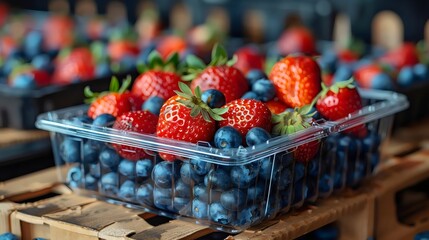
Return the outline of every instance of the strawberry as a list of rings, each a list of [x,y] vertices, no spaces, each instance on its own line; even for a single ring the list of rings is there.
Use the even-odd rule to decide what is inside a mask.
[[[315,40],[312,34],[306,27],[300,26],[296,26],[287,29],[284,31],[278,40],[277,47],[281,55],[285,56],[286,55],[296,53],[302,53],[310,55],[316,54]]]
[[[324,72],[322,72],[322,76],[321,74],[323,84],[325,84],[327,86],[331,86],[333,84],[334,80],[334,75],[330,73]]]
[[[315,113],[310,113],[311,105],[307,105],[300,108],[296,108],[292,111],[286,111],[282,113],[278,114],[273,114],[272,119],[273,128],[272,129],[272,135],[288,135],[293,134],[306,129],[310,127],[314,121],[312,117]],[[300,145],[292,152],[294,160],[305,163],[313,159],[316,155],[319,150],[320,145],[320,141],[316,140],[318,141],[313,141]]]
[[[393,89],[393,80],[391,75],[392,73],[388,71],[388,69],[383,68],[381,65],[373,63],[375,64],[371,64],[365,65],[360,67],[355,70],[354,75],[356,81],[361,88],[370,89],[374,88],[377,89]]]
[[[393,66],[398,70],[406,66],[412,66],[418,63],[419,61],[418,55],[416,47],[413,43],[403,43],[400,47],[392,50],[386,53],[386,54],[379,58],[379,62],[389,64]]]
[[[359,59],[359,55],[351,50],[347,49],[343,49],[338,51],[337,55],[340,61],[346,63],[351,63],[357,61]]]
[[[125,91],[131,83],[131,77],[127,77],[123,82],[121,87],[119,87],[119,82],[116,77],[112,77],[112,80],[110,86],[109,91],[100,93],[95,93],[91,91],[89,87],[86,87],[84,91],[86,97],[89,98],[85,101],[90,104],[88,111],[88,116],[94,119],[101,114],[107,113],[117,117],[121,115],[134,109],[134,98],[130,98],[130,93]]]
[[[150,112],[143,110],[136,111],[127,112],[119,116],[116,120],[113,126],[114,129],[125,131],[129,131],[137,133],[148,134],[153,134],[156,132],[156,128],[158,121],[158,117]],[[131,160],[137,160],[150,157],[150,155],[146,153],[144,149],[118,144],[112,144],[121,157]]]
[[[46,20],[43,25],[44,45],[46,49],[53,49],[57,50],[65,48],[71,46],[74,40],[73,30],[74,28],[74,24],[73,20],[69,17],[65,15],[53,15]]]
[[[170,35],[171,36],[166,36],[161,39],[156,48],[156,49],[159,53],[163,59],[167,59],[170,55],[174,53],[178,53],[179,55],[183,55],[183,54],[187,48],[187,44],[185,40],[182,38],[178,36]]]
[[[236,62],[233,66],[238,69],[241,70],[244,75],[246,75],[249,70],[256,69],[263,70],[265,60],[263,56],[256,48],[252,47],[242,47],[235,52],[235,56],[237,57],[237,61]]]
[[[305,56],[288,56],[275,63],[270,73],[269,78],[274,84],[276,89],[278,98],[291,107],[301,107],[311,103],[313,99],[321,90],[321,73],[319,65],[313,58]]]
[[[233,61],[228,61],[226,50],[219,45],[215,45],[212,52],[212,59],[209,65],[207,66],[199,59],[193,55],[189,55],[186,60],[189,69],[188,70],[189,74],[183,77],[184,80],[192,80],[191,85],[191,89],[196,89],[196,87],[200,87],[203,92],[209,89],[214,89],[218,90],[224,94],[226,99],[226,103],[239,98],[247,92],[249,88],[248,83],[242,72],[236,68],[231,66]]]
[[[284,112],[288,107],[288,106],[284,104],[284,103],[280,101],[276,98],[267,102],[265,102],[265,104],[273,114],[278,114]]]
[[[53,82],[57,84],[69,84],[75,81],[84,81],[93,79],[95,75],[95,61],[89,49],[85,48],[77,48],[72,50],[69,54],[65,56],[63,55],[66,50],[64,50],[63,54],[60,53],[59,57],[56,60],[56,66],[55,70],[53,74]]]
[[[225,108],[218,108],[212,109],[205,104],[201,99],[201,90],[198,88],[195,89],[195,95],[193,94],[191,89],[184,83],[180,82],[179,87],[182,92],[176,91],[177,95],[170,98],[165,102],[161,109],[156,134],[160,137],[196,143],[200,141],[210,142],[212,140],[216,130],[216,125],[215,121],[224,120],[220,115],[224,114],[229,109]],[[164,160],[171,161],[175,160],[177,158],[172,155],[164,153],[160,153],[160,155]]]
[[[171,55],[169,59],[165,63],[162,59],[158,53],[155,51],[150,54],[149,59],[149,65],[140,65],[139,68],[142,72],[136,79],[134,84],[132,88],[132,93],[140,97],[143,101],[147,100],[150,96],[156,96],[160,97],[164,99],[168,99],[175,95],[175,91],[179,90],[178,84],[181,80],[179,73],[180,70],[178,66],[179,64],[179,57],[177,53]]]
[[[0,38],[0,57],[4,59],[6,59],[12,51],[18,47],[18,45],[15,39],[14,39],[10,36],[3,36],[1,37]]]
[[[338,120],[344,118],[357,111],[362,109],[362,100],[360,95],[356,88],[353,84],[354,80],[350,79],[351,80],[338,82],[333,85],[329,88],[322,84],[322,90],[317,97],[316,108],[321,115],[325,118],[329,120]],[[366,130],[363,124],[348,131],[355,134],[359,136],[366,135]]]
[[[219,121],[219,127],[231,126],[238,130],[242,135],[242,136],[246,136],[247,132],[252,128],[257,127],[263,128],[269,132],[271,131],[271,113],[268,107],[262,102],[257,100],[251,99],[236,99],[226,104],[223,108],[228,109],[222,116],[224,120]]]
[[[136,43],[133,42],[129,40],[121,39],[120,40],[116,40],[109,42],[107,49],[108,53],[110,57],[113,61],[119,61],[124,57],[128,55],[131,56],[136,56],[139,54],[140,50]]]

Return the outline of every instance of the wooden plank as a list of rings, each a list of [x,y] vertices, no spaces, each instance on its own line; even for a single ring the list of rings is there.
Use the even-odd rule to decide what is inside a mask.
[[[124,219],[116,222],[104,228],[99,232],[98,237],[104,239],[109,240],[124,239],[124,237],[132,235],[153,228],[153,226],[147,223],[142,217],[138,215],[134,215],[128,219]]]
[[[11,213],[20,205],[13,202],[3,201],[5,202],[0,202],[0,233],[6,232],[10,232],[11,231],[10,226],[10,222],[9,218]]]
[[[0,136],[2,136],[0,139],[0,148],[6,147],[12,145],[25,142],[29,142],[46,138],[49,138],[49,132],[40,130],[23,130],[7,128],[0,128]]]
[[[203,226],[188,222],[178,220],[174,220],[164,224],[160,225],[152,228],[148,230],[138,233],[126,239],[133,240],[180,240],[189,240],[198,238],[207,235],[215,230]]]

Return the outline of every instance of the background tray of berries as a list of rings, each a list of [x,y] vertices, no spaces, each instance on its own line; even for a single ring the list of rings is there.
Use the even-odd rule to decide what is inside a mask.
[[[179,84],[181,91],[165,102],[160,110],[159,118],[151,112],[144,110],[124,113],[109,124],[105,115],[91,119],[95,107],[84,105],[50,112],[39,116],[36,126],[51,132],[54,156],[58,166],[68,165],[69,170],[62,180],[80,193],[154,212],[165,216],[187,218],[194,222],[225,231],[233,232],[242,231],[255,224],[297,207],[308,201],[312,202],[348,187],[353,187],[372,174],[383,157],[379,147],[388,138],[393,122],[393,115],[407,107],[408,103],[404,95],[380,90],[359,90],[363,107],[342,118],[333,121],[321,120],[308,122],[308,109],[304,107],[284,112],[271,119],[274,126],[271,134],[261,127],[250,127],[243,135],[236,129],[241,127],[221,124],[228,118],[250,118],[244,114],[250,111],[256,116],[263,113],[262,102],[252,99],[236,99],[208,114],[220,114],[224,119],[219,119],[217,126],[209,127],[203,116],[194,118],[189,132],[181,132],[191,110],[185,110],[189,100],[201,97],[199,88],[193,94],[185,84]],[[207,140],[191,141],[199,134],[209,134],[209,128],[213,132]],[[291,124],[275,128],[284,122],[295,122],[299,117],[304,120],[297,125]]]

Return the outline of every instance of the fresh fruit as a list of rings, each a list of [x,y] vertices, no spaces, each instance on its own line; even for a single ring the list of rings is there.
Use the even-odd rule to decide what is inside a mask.
[[[156,96],[151,96],[144,102],[142,106],[142,110],[146,110],[158,116],[159,116],[160,112],[160,110],[165,101],[163,98]]]
[[[109,91],[100,93],[95,93],[91,91],[89,87],[85,87],[85,96],[88,98],[86,102],[90,104],[88,111],[88,116],[94,119],[101,114],[107,113],[117,117],[123,114],[132,110],[134,100],[126,90],[131,83],[131,78],[129,77],[123,81],[122,85],[123,86],[119,87],[119,82],[116,77],[112,77],[111,83],[109,89]]]
[[[361,67],[355,70],[354,75],[356,81],[360,87],[367,89],[383,89],[387,90],[389,89],[393,89],[393,81],[390,76],[386,73],[385,72],[381,66],[377,64],[370,64],[362,66]]]
[[[259,96],[255,92],[251,91],[246,92],[241,98],[244,99],[252,99],[260,101],[261,100]]]
[[[216,168],[218,169],[213,169],[208,172],[205,176],[204,181],[205,186],[210,186],[211,189],[216,190],[225,190],[229,189],[231,182],[230,176],[228,172],[221,168]]]
[[[403,67],[399,72],[397,77],[397,81],[398,85],[405,87],[412,85],[416,80],[416,76],[414,75],[413,68],[411,67]]]
[[[60,55],[56,60],[55,66],[55,70],[53,74],[53,82],[57,84],[69,84],[73,82],[90,80],[94,78],[96,66],[91,52],[86,48],[75,48],[70,53],[65,56]]]
[[[269,101],[265,102],[265,104],[269,109],[272,113],[277,114],[284,112],[288,107],[286,104],[280,101],[276,98]]]
[[[136,176],[139,177],[150,177],[153,168],[153,164],[152,160],[148,159],[144,159],[142,160],[138,160],[136,163],[135,170],[136,168]]]
[[[184,162],[186,163],[183,163],[180,169],[180,173],[182,181],[186,184],[190,185],[200,183],[204,181],[204,176],[198,174],[190,163]]]
[[[321,90],[321,75],[319,66],[316,61],[309,57],[303,56],[289,56],[284,58],[275,64],[272,69],[269,78],[273,82],[277,92],[277,97],[286,104],[292,107],[301,107],[311,103],[313,99]]]
[[[107,113],[104,113],[97,116],[92,123],[92,126],[105,127],[109,127],[113,126],[113,122],[114,123],[116,119],[117,118],[112,115]]]
[[[252,163],[244,165],[233,166],[231,169],[230,175],[232,184],[234,186],[241,189],[245,189],[254,184],[259,170],[260,162],[252,162]]]
[[[131,91],[134,94],[138,96],[144,101],[153,96],[157,96],[165,100],[166,100],[175,95],[175,91],[179,89],[178,84],[181,80],[179,74],[180,69],[178,68],[179,62],[179,57],[177,53],[170,56],[170,58],[165,63],[157,52],[152,52],[149,57],[149,65],[140,65],[139,69],[142,73],[137,77]]]
[[[17,88],[28,89],[34,89],[46,86],[50,84],[51,82],[51,78],[49,74],[45,71],[43,70],[39,70],[29,66],[23,65],[14,70],[11,74],[10,77],[8,84],[13,87]]]
[[[158,121],[158,117],[148,111],[140,110],[136,111],[127,112],[119,116],[114,123],[113,128],[118,130],[125,131],[129,131],[137,133],[148,134],[155,134]],[[127,159],[132,160],[137,160],[145,158],[150,157],[144,149],[118,144],[113,144],[113,146],[118,152],[121,156]]]
[[[418,63],[420,61],[419,60],[416,47],[413,43],[403,43],[401,46],[388,52],[379,58],[379,61],[382,63],[389,64],[393,66],[397,69],[399,70],[404,67],[407,66],[412,66]]]
[[[43,32],[44,48],[50,50],[57,50],[65,48],[71,46],[74,40],[74,34],[72,30],[75,25],[73,21],[69,16],[63,15],[52,15],[43,23],[42,32]]]
[[[136,186],[135,185],[134,181],[130,180],[127,180],[123,182],[119,189],[118,195],[119,197],[129,201],[133,201],[135,198],[135,192],[134,190]]]
[[[233,211],[241,210],[245,205],[246,201],[245,193],[240,189],[236,188],[230,190],[222,193],[220,201],[223,207],[226,209]]]
[[[136,198],[137,202],[151,206],[153,205],[153,190],[154,190],[153,186],[151,182],[147,182],[143,184],[136,190]]]
[[[286,29],[278,40],[277,45],[278,51],[279,49],[280,54],[285,55],[297,53],[302,53],[312,55],[316,54],[315,40],[310,30],[305,27],[301,26],[297,26]]]
[[[161,39],[158,43],[156,49],[159,53],[163,59],[168,59],[172,54],[177,53],[181,55],[184,53],[187,48],[187,44],[185,40],[181,37],[172,35],[168,35],[170,36],[165,36],[161,38]]]
[[[175,185],[172,185],[177,181],[180,176],[180,168],[177,162],[172,162],[162,161],[160,162],[154,166],[152,174],[152,179],[156,186],[163,188],[171,188]]]
[[[216,132],[214,136],[214,142],[216,147],[221,149],[238,148],[242,143],[242,137],[240,132],[234,128],[230,126],[225,126],[220,128],[216,131]]]
[[[191,85],[191,89],[194,90],[198,87],[203,91],[210,89],[214,89],[218,90],[224,94],[227,102],[240,98],[249,88],[247,81],[241,71],[236,68],[231,66],[232,62],[228,60],[227,54],[225,49],[219,45],[215,45],[212,54],[212,60],[207,67],[200,59],[190,54],[186,59],[188,66],[188,75],[184,76],[183,79],[188,80],[192,80]]]
[[[192,216],[198,219],[206,219],[208,215],[207,210],[208,210],[208,206],[207,203],[196,198],[192,201]]]
[[[243,137],[246,136],[247,132],[251,129],[255,127],[260,127],[270,132],[271,130],[271,113],[267,106],[263,103],[259,101],[251,99],[237,99],[226,104],[223,108],[228,110],[226,112],[222,117],[225,118],[219,122],[219,127],[230,126],[236,129],[241,133]]]
[[[212,221],[221,224],[229,224],[232,222],[233,218],[233,212],[228,210],[223,207],[221,203],[215,202],[214,202],[210,204],[209,209],[210,217]]]
[[[107,173],[102,176],[100,181],[101,185],[101,192],[108,195],[115,195],[118,193],[119,189],[119,175],[115,172],[111,172]]]
[[[255,127],[255,128],[250,129],[247,133],[245,137],[246,142],[248,146],[252,146],[264,143],[266,143],[271,137],[270,133],[268,132],[264,129],[259,127]]]
[[[109,42],[107,49],[108,53],[108,54],[113,61],[119,61],[125,57],[126,56],[132,56],[136,57],[139,54],[140,50],[136,43],[133,42],[129,40],[122,39],[120,40],[116,40]]]
[[[245,76],[248,81],[249,85],[249,86],[253,86],[254,83],[258,80],[263,79],[267,79],[267,77],[265,73],[262,70],[258,69],[252,69],[248,71]]]
[[[257,80],[252,86],[252,92],[256,93],[261,101],[266,102],[271,100],[276,96],[276,92],[275,88],[273,84],[270,80],[266,79],[259,79],[261,80]]]
[[[208,89],[202,93],[201,99],[211,108],[219,108],[225,105],[226,101],[225,97],[223,93],[215,89]]]
[[[216,128],[216,124],[215,122],[223,119],[220,115],[224,114],[229,109],[225,108],[218,108],[212,109],[205,104],[201,99],[201,92],[198,86],[195,90],[195,96],[189,87],[180,81],[179,86],[182,92],[176,91],[178,95],[174,96],[167,100],[161,109],[156,132],[159,137],[181,140],[193,143],[200,141],[210,142],[213,138]],[[174,161],[174,156],[163,154],[160,155],[166,160]]]
[[[233,66],[238,69],[245,75],[251,70],[253,70],[257,69],[261,70],[263,69],[265,60],[263,55],[259,52],[259,50],[254,47],[248,46],[244,47],[241,47],[234,53],[237,59],[236,63]]]
[[[272,135],[289,135],[304,130],[312,125],[314,120],[312,116],[315,113],[311,113],[311,105],[307,105],[301,108],[296,108],[292,111],[286,111],[282,113],[274,115],[272,119],[273,124]],[[320,143],[318,140],[307,143],[298,146],[293,153],[293,157],[296,161],[305,162],[312,160],[319,150]]]
[[[59,147],[59,153],[63,161],[67,163],[73,163],[80,162],[81,160],[80,154],[81,150],[80,143],[79,141],[70,137],[65,137],[61,143]]]
[[[134,179],[135,178],[135,174],[136,162],[125,159],[121,160],[118,166],[118,171],[121,175],[126,177],[130,179]]]
[[[114,149],[107,147],[100,151],[99,156],[99,161],[101,165],[107,168],[114,169],[116,169],[121,159],[120,157]]]

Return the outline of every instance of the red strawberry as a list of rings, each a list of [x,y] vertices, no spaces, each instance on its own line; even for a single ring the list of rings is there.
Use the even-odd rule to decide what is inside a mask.
[[[166,36],[161,39],[156,48],[156,49],[160,54],[163,59],[167,59],[170,55],[174,53],[179,53],[177,54],[182,55],[187,48],[187,44],[185,40],[182,38],[178,36],[170,35],[172,36]]]
[[[93,93],[87,86],[85,89],[85,96],[89,99],[86,101],[91,103],[87,112],[89,117],[94,118],[101,114],[107,113],[117,117],[123,114],[132,110],[134,106],[133,104],[134,98],[130,98],[130,93],[125,92],[128,87],[131,83],[131,79],[130,77],[125,80],[119,89],[119,82],[116,77],[113,77],[111,82],[109,91],[100,93]]]
[[[359,85],[360,87],[369,89],[372,85],[372,81],[375,76],[383,72],[383,70],[379,65],[375,64],[370,64],[362,66],[355,70],[354,75],[356,81]]]
[[[267,102],[265,102],[265,104],[273,114],[278,114],[284,112],[288,107],[287,105],[277,99],[274,99]]]
[[[168,99],[175,95],[175,91],[179,90],[178,84],[181,80],[180,76],[178,73],[179,57],[177,53],[171,55],[169,59],[165,63],[161,58],[157,52],[152,52],[149,57],[149,66],[139,66],[143,72],[136,79],[134,84],[132,88],[132,93],[140,97],[143,101],[147,100],[150,96],[156,96],[160,97],[164,99]]]
[[[242,135],[242,136],[246,136],[247,132],[252,128],[256,127],[260,127],[270,132],[271,130],[271,113],[267,106],[263,103],[259,101],[252,99],[237,99],[228,103],[223,107],[228,109],[226,113],[221,116],[225,119],[219,122],[219,127],[227,126],[231,126],[238,130]]]
[[[128,55],[131,56],[136,56],[139,54],[140,50],[136,43],[133,42],[128,40],[122,39],[120,40],[116,40],[109,42],[108,47],[107,45],[107,50],[110,57],[113,61],[119,61],[124,57]]]
[[[73,31],[74,27],[74,23],[72,19],[65,15],[53,15],[46,20],[43,25],[44,45],[46,49],[62,49],[71,46],[74,40]]]
[[[338,120],[344,118],[357,111],[362,109],[362,100],[360,95],[356,88],[353,84],[353,79],[346,81],[338,82],[330,87],[328,88],[322,84],[322,89],[323,89],[317,98],[316,107],[319,113],[325,118],[329,120]],[[359,136],[366,135],[366,130],[364,125],[359,125],[351,130],[347,131]]]
[[[297,132],[302,131],[310,127],[314,121],[312,117],[313,113],[310,113],[311,105],[307,105],[301,108],[295,108],[294,111],[288,111],[278,114],[274,114],[272,118],[273,127],[272,132],[273,135],[288,135],[293,134]],[[319,149],[320,143],[319,141],[311,141],[311,142],[303,144],[297,147],[293,153],[294,160],[299,161],[305,163],[313,159],[317,153]]]
[[[156,128],[158,121],[158,117],[150,112],[142,110],[138,110],[124,113],[117,118],[113,126],[114,129],[125,131],[128,131],[145,134],[153,134],[156,132]],[[121,157],[131,160],[137,160],[150,157],[150,155],[146,153],[144,149],[118,144],[112,144]]]
[[[249,88],[247,81],[242,72],[236,68],[229,65],[226,51],[223,47],[216,45],[213,50],[211,63],[207,66],[200,60],[194,56],[190,55],[187,59],[190,74],[184,77],[185,80],[192,80],[191,87],[194,91],[195,87],[200,87],[203,92],[209,89],[215,89],[221,91],[225,96],[227,103],[231,101],[239,98],[247,92]]]
[[[6,59],[13,50],[17,48],[18,45],[15,39],[14,39],[10,36],[4,36],[0,37],[0,57],[3,57],[1,58]]]
[[[358,60],[359,59],[359,55],[351,50],[347,49],[342,49],[344,50],[339,50],[337,54],[341,62],[347,63],[351,63]]]
[[[242,47],[235,52],[235,56],[237,57],[237,61],[233,66],[238,69],[242,71],[243,74],[247,74],[248,71],[252,69],[258,69],[262,70],[263,69],[265,60],[263,56],[256,48],[250,47]]]
[[[279,99],[291,107],[301,107],[311,103],[315,96],[320,92],[321,86],[321,73],[319,65],[313,58],[305,56],[287,56],[275,64],[272,69],[269,78],[274,83],[277,93]]]
[[[179,85],[182,92],[180,92],[166,101],[160,110],[160,114],[156,132],[159,137],[167,138],[195,143],[201,141],[210,142],[213,138],[216,128],[216,124],[214,120],[218,121],[224,119],[218,115],[222,115],[227,109],[210,109],[201,99],[201,92],[199,88],[195,89],[195,96],[187,85],[181,82]],[[172,161],[176,159],[176,157],[170,154],[160,153],[160,155],[164,160]]]
[[[397,68],[398,70],[406,66],[412,66],[418,63],[419,61],[417,50],[414,44],[412,43],[404,43],[398,48],[388,52],[379,59],[380,62],[389,64]]]
[[[55,71],[53,75],[53,82],[57,84],[68,84],[72,82],[77,80],[81,81],[90,80],[94,78],[95,74],[95,62],[91,53],[89,49],[85,48],[76,48],[70,52],[67,56],[61,56],[57,59]]]
[[[279,49],[280,54],[285,55],[296,53],[303,53],[307,54],[312,55],[316,54],[315,40],[311,32],[306,28],[302,26],[296,26],[285,30],[278,40],[277,45],[278,51]]]

